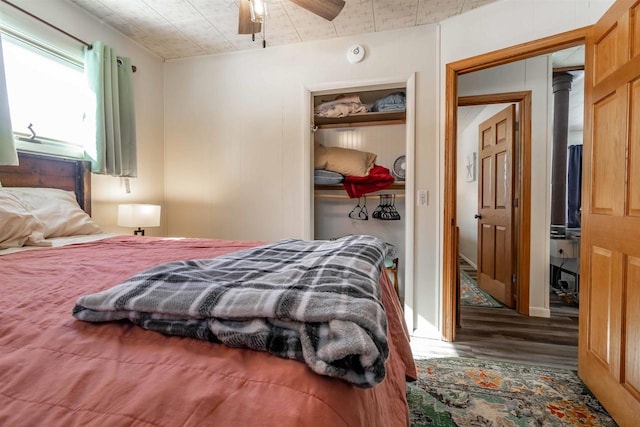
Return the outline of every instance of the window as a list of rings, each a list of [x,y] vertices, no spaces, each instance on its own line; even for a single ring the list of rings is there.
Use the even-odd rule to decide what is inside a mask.
[[[2,41],[8,95],[13,131],[17,138],[17,147],[25,150],[46,152],[82,158],[85,129],[83,121],[86,102],[90,93],[86,85],[82,64],[60,56],[9,35],[3,34]]]

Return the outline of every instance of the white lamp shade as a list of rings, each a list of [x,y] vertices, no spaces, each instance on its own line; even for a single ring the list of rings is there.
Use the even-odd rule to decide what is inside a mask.
[[[141,204],[120,204],[118,207],[118,225],[125,227],[155,227],[160,226],[161,205]]]

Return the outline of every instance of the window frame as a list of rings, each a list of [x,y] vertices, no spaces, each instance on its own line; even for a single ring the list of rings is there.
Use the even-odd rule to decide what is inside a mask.
[[[76,68],[80,71],[84,72],[84,64],[82,56],[82,49],[78,49],[77,56],[72,55],[63,49],[59,49],[47,43],[39,41],[34,37],[4,25],[0,24],[0,32],[3,40],[10,39],[9,43],[15,44],[34,53],[42,56],[49,60],[56,61],[66,66],[70,66]],[[15,144],[17,149],[23,151],[57,155],[67,157],[80,159],[84,158],[84,146],[67,141],[50,138],[39,135],[32,139],[30,134],[13,130]]]

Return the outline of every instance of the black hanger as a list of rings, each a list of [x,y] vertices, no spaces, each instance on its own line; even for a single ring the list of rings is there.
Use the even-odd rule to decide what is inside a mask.
[[[363,196],[363,204],[361,207],[360,202],[360,198],[358,198],[358,202],[357,204],[351,211],[348,215],[348,217],[352,219],[363,220],[368,220],[368,214],[366,206],[366,196]]]
[[[380,198],[380,204],[373,213],[372,216],[377,219],[384,220],[400,220],[401,218],[395,207],[395,194],[383,194],[379,196]]]

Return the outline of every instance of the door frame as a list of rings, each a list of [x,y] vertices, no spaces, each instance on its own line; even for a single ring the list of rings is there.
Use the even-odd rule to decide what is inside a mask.
[[[456,318],[457,314],[456,273],[457,257],[455,240],[457,223],[456,205],[457,129],[457,109],[458,105],[457,78],[461,75],[553,52],[585,43],[587,34],[591,26],[581,28],[506,48],[447,64],[445,72],[445,109],[444,164],[443,248],[442,267],[443,292],[442,303],[442,338],[447,341],[455,341]],[[521,211],[530,210],[530,201],[522,198]],[[519,270],[515,272],[520,278],[529,276],[529,270],[523,272]],[[522,256],[520,252],[523,244],[516,251],[518,259]]]
[[[530,263],[530,219],[531,215],[530,204],[531,170],[531,125],[532,91],[526,91],[458,97],[457,107],[497,104],[518,104],[518,119],[519,127],[518,136],[515,142],[517,149],[517,169],[512,167],[512,173],[516,174],[513,192],[513,198],[518,200],[518,204],[514,208],[514,221],[512,233],[512,243],[515,248],[514,254],[515,258],[516,292],[515,306],[517,312],[525,316],[529,316],[529,299],[530,279],[529,275]]]

